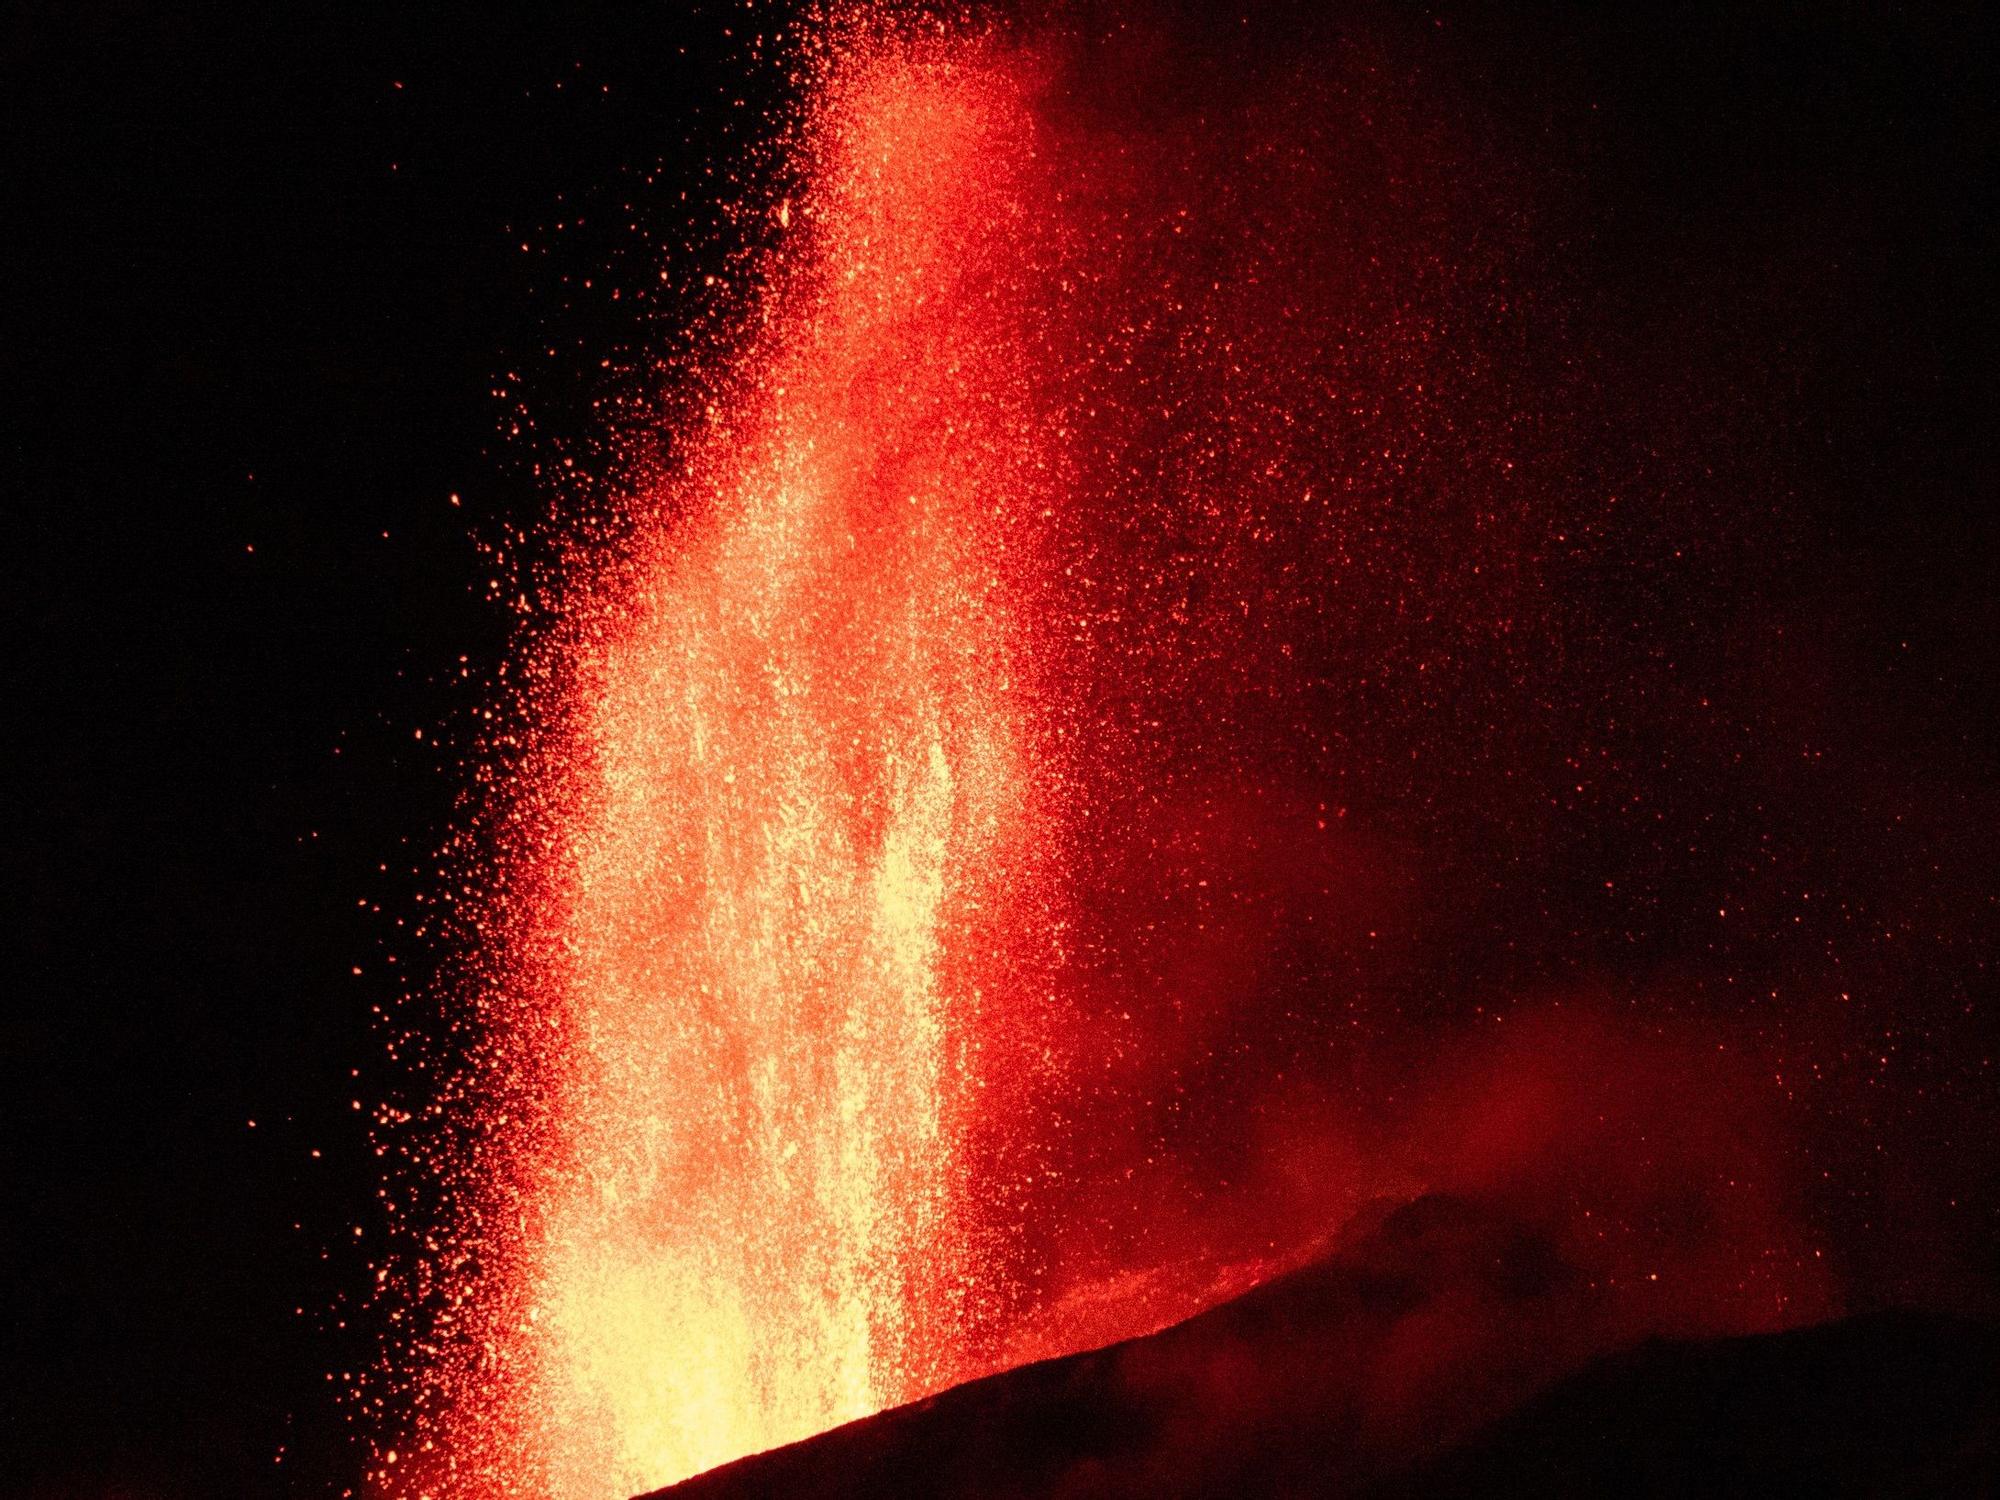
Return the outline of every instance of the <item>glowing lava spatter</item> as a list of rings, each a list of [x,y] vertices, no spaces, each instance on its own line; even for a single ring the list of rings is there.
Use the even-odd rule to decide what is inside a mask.
[[[916,1393],[936,1371],[946,1311],[936,1300],[964,1275],[954,1238],[954,1040],[973,998],[951,986],[945,958],[1018,831],[1023,745],[1011,708],[1005,602],[988,550],[990,469],[953,462],[952,448],[983,441],[957,401],[926,414],[933,374],[899,367],[919,294],[953,274],[919,245],[854,243],[854,227],[884,190],[921,222],[937,209],[906,185],[862,182],[835,212],[826,289],[790,350],[765,375],[766,410],[733,416],[716,511],[660,548],[629,614],[596,651],[580,749],[591,769],[575,818],[576,869],[561,987],[572,1035],[565,1149],[582,1167],[557,1186],[534,1268],[538,1385],[560,1495],[665,1480],[861,1415]],[[982,123],[918,106],[889,139],[856,141],[856,173],[896,172],[920,141],[959,168]],[[891,466],[875,450],[888,429],[911,445]]]
[[[485,1149],[480,1267],[461,1291],[461,1322],[483,1351],[439,1373],[450,1414],[392,1477],[401,1490],[594,1496],[636,1492],[880,1409],[968,1374],[960,1329],[982,1293],[959,1155],[981,990],[1021,947],[1019,901],[1035,863],[1033,734],[1022,713],[1032,672],[1011,614],[1010,583],[1028,570],[1038,454],[1025,439],[1023,373],[1004,309],[977,296],[990,225],[1007,213],[1008,166],[1029,144],[1005,81],[902,58],[845,73],[809,129],[812,191],[783,214],[791,242],[766,294],[764,332],[693,436],[672,490],[637,502],[649,514],[627,556],[576,592],[552,650],[548,723],[517,797],[541,828],[494,938],[504,976],[486,1069],[532,1101]]]

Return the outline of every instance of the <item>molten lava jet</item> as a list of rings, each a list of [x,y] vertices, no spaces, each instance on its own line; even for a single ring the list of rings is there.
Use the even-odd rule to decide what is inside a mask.
[[[978,947],[1001,941],[991,909],[1028,856],[1035,779],[1008,556],[1025,461],[987,396],[1008,381],[1006,336],[931,316],[928,303],[954,307],[977,268],[951,226],[996,211],[1007,127],[1005,101],[900,76],[856,109],[805,219],[822,223],[816,262],[781,294],[787,322],[720,414],[690,481],[713,487],[706,512],[652,540],[576,661],[579,697],[564,819],[570,842],[555,961],[540,996],[562,1019],[553,1148],[560,1163],[536,1189],[537,1230],[526,1260],[528,1428],[553,1494],[594,1494],[694,1472],[899,1402],[956,1376],[953,1311],[980,1273],[967,1254],[957,1130],[977,1080],[969,1045],[980,995]]]
[[[514,801],[513,903],[496,903],[485,1119],[498,1138],[479,1158],[480,1264],[454,1292],[478,1357],[438,1367],[446,1415],[383,1474],[411,1489],[598,1497],[653,1486],[910,1399],[968,1374],[964,1330],[991,1299],[960,1142],[979,1101],[978,1014],[1024,972],[1046,924],[1034,906],[1044,848],[1032,653],[1020,617],[1049,461],[1035,434],[1029,353],[991,287],[1031,134],[1006,71],[889,56],[829,79],[808,135],[812,191],[782,213],[793,238],[765,296],[764,329],[718,391],[672,485],[632,503],[651,515],[625,557],[575,589],[549,653],[536,742]]]

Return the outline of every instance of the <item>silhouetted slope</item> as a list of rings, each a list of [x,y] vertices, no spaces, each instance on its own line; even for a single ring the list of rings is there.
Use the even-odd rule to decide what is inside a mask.
[[[1994,1494],[1994,1412],[2000,1397],[2000,1336],[1980,1327],[1910,1314],[1857,1319],[1802,1332],[1697,1343],[1653,1343],[1575,1371],[1607,1337],[1594,1293],[1542,1238],[1497,1210],[1436,1194],[1390,1211],[1312,1264],[1156,1335],[1003,1373],[697,1477],[664,1492],[679,1500],[736,1500],[772,1496],[1025,1500],[1029,1497],[1183,1497],[1328,1494],[1407,1500],[1494,1495]]]
[[[1475,1497],[1617,1496],[1624,1500],[1687,1496],[1967,1497],[2000,1495],[2000,1335],[1987,1328],[1912,1312],[1875,1314],[1795,1332],[1698,1343],[1654,1343],[1601,1361],[1534,1400],[1486,1434],[1405,1480],[1378,1488],[1369,1500],[1471,1500]]]

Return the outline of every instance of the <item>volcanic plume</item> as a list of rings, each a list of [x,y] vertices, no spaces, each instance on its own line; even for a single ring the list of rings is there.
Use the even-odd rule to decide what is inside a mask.
[[[1684,402],[1698,371],[1591,344],[1554,245],[1577,180],[1477,86],[1392,28],[1069,19],[1001,26],[881,25],[813,43],[751,296],[701,385],[676,395],[662,463],[620,492],[615,544],[573,545],[556,621],[522,643],[520,699],[464,873],[478,1036],[451,1095],[450,1223],[425,1230],[441,1271],[399,1349],[416,1413],[376,1472],[397,1493],[611,1495],[656,1486],[1009,1365],[1152,1330],[1301,1260],[1365,1203],[1442,1186],[1506,1203],[1618,1296],[1574,1342],[1581,1353],[1646,1332],[1782,1327],[1833,1310],[1840,1294],[1801,1202],[1787,1089],[1830,1031],[1805,1017],[1854,993],[1832,921],[1843,879],[1784,818],[1762,662],[1731,663],[1727,599],[1785,542],[1784,521],[1713,476],[1729,427]],[[1798,994],[1781,1021],[1746,1023],[1724,992]]]

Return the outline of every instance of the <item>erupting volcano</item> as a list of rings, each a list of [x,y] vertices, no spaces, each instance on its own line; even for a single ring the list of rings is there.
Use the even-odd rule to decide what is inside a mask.
[[[395,1495],[608,1497],[660,1486],[1010,1366],[1149,1333],[1311,1258],[1363,1206],[1442,1188],[1501,1206],[1587,1287],[1546,1338],[1570,1364],[1645,1334],[1783,1329],[1841,1303],[1800,1193],[1793,1086],[1843,1047],[1838,1029],[1736,1020],[1716,997],[1796,988],[1819,1006],[1859,993],[1838,874],[1753,827],[1793,772],[1743,764],[1784,662],[1725,667],[1723,608],[1782,544],[1783,523],[1719,490],[1727,426],[1659,412],[1700,375],[1589,347],[1562,273],[1538,270],[1577,181],[1501,130],[1481,87],[1418,67],[1402,42],[1323,29],[1295,56],[1268,36],[1043,22],[869,27],[812,43],[740,315],[664,405],[659,463],[622,481],[614,520],[568,542],[551,621],[526,635],[455,876],[475,1004],[426,1168],[447,1211],[382,1271],[400,1338],[387,1357],[405,1399],[371,1479]],[[1479,1311],[1455,1304],[1388,1340],[1385,1410],[1480,1346]]]
[[[1963,4],[1524,5],[1478,0],[618,0],[526,5],[29,3],[8,8],[5,472],[0,529],[9,764],[0,814],[0,1500],[1597,1500],[2000,1495],[2000,395],[1994,7]]]

